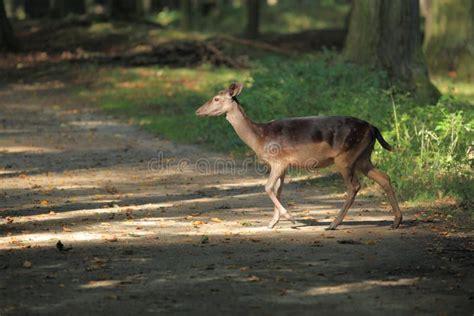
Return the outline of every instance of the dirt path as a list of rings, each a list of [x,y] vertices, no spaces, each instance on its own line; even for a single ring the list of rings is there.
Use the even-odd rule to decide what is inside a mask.
[[[60,93],[24,85],[0,89],[0,315],[58,314],[62,315],[113,314],[141,315],[162,312],[174,314],[240,314],[273,315],[294,313],[301,314],[385,314],[470,315],[474,312],[474,289],[472,236],[456,232],[445,233],[442,223],[414,221],[409,211],[400,230],[388,230],[392,217],[385,204],[380,205],[376,200],[359,198],[344,224],[336,231],[324,231],[342,202],[342,188],[334,178],[293,177],[283,191],[283,198],[300,221],[294,228],[287,222],[281,222],[273,232],[264,228],[272,215],[271,203],[263,191],[264,177],[253,171],[220,174],[212,168],[221,157],[207,153],[196,147],[174,145],[74,103],[66,107],[58,107],[66,100]],[[207,165],[201,158],[210,159],[211,172],[201,172]],[[57,248],[58,239],[65,246],[61,252]]]

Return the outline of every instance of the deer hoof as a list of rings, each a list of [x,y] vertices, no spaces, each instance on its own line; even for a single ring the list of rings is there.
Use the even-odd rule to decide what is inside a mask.
[[[277,222],[278,221],[273,221],[269,223],[267,227],[267,228],[271,230],[276,226]]]
[[[391,225],[391,229],[397,229],[399,226],[402,220],[402,218],[397,218],[393,221],[395,222]]]
[[[337,225],[331,224],[326,228],[324,229],[327,231],[332,230],[336,230]]]
[[[294,224],[296,224],[296,222],[295,218],[291,215],[287,213],[284,213],[282,214],[285,218],[286,219]]]

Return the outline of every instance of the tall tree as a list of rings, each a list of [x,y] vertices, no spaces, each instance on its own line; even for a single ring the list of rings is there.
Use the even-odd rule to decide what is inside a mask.
[[[14,52],[19,50],[19,43],[17,39],[14,34],[13,30],[9,21],[6,14],[4,2],[3,0],[0,0],[0,50],[12,51]]]
[[[349,26],[349,30],[344,51],[344,58],[354,62],[377,66],[387,71],[389,75],[401,87],[411,92],[415,98],[422,102],[432,102],[439,98],[439,92],[430,81],[421,45],[421,39],[419,9],[419,3],[415,0],[360,0],[354,2]]]
[[[245,36],[249,38],[254,38],[258,37],[259,33],[260,15],[260,0],[247,0],[246,3],[247,17],[245,33]]]
[[[184,30],[190,30],[192,25],[192,5],[191,0],[180,0],[181,20],[181,28]]]
[[[425,12],[425,38],[423,46],[427,60],[428,66],[431,73],[441,74],[445,74],[449,72],[455,72],[457,76],[466,79],[474,80],[474,0],[441,0],[431,1],[423,1]]]

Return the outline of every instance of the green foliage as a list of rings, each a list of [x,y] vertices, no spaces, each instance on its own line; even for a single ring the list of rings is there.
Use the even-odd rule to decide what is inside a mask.
[[[393,153],[385,152],[380,146],[376,146],[375,162],[390,174],[404,199],[420,198],[425,200],[453,196],[467,204],[471,198],[468,194],[474,192],[472,175],[466,152],[473,135],[474,114],[470,105],[466,103],[460,103],[451,97],[444,97],[435,105],[418,105],[409,96],[400,94],[390,89],[386,75],[360,66],[335,62],[329,54],[322,58],[305,58],[290,62],[277,59],[265,59],[257,70],[251,75],[240,99],[250,117],[258,121],[265,121],[285,117],[313,115],[350,115],[366,120],[382,130],[385,138],[397,147],[397,151]],[[199,132],[212,147],[227,151],[242,151],[244,145],[238,140],[229,124],[224,119],[208,118],[199,123]]]
[[[456,198],[467,206],[472,204],[472,192],[474,192],[472,172],[468,159],[467,150],[473,138],[474,118],[472,110],[462,104],[457,104],[453,99],[448,97],[439,101],[437,105],[418,107],[414,106],[410,109],[404,109],[401,113],[398,130],[393,127],[389,132],[392,138],[396,140],[398,149],[393,155],[379,155],[379,162],[391,175],[396,185],[406,198],[431,199],[451,196]]]
[[[261,62],[248,80],[246,87],[239,98],[250,117],[257,121],[262,122],[290,116],[302,116],[326,114],[349,115],[354,115],[372,122],[381,119],[378,125],[388,124],[389,117],[384,115],[386,108],[382,105],[389,100],[387,96],[380,92],[387,80],[383,73],[375,73],[365,68],[353,65],[337,63],[327,60],[331,56],[323,56],[323,58],[303,58],[293,62],[285,61],[279,58],[267,58]],[[222,137],[231,138],[234,132],[226,121],[210,118],[203,120],[207,123],[199,125],[203,134],[207,130],[215,128],[221,133],[210,133],[205,137],[205,141],[222,150],[240,150],[240,143],[221,142]]]
[[[248,150],[224,118],[197,118],[194,114],[195,109],[233,81],[245,81],[245,87],[239,99],[249,116],[256,121],[262,122],[285,117],[315,115],[350,115],[366,120],[380,129],[387,141],[398,149],[393,153],[388,153],[377,144],[373,161],[389,174],[403,199],[431,200],[444,197],[453,197],[467,205],[472,204],[473,178],[466,152],[473,138],[474,113],[470,104],[445,96],[435,105],[419,105],[409,96],[390,88],[387,76],[383,73],[360,66],[338,62],[337,57],[327,52],[317,56],[295,58],[291,60],[274,57],[263,59],[255,64],[251,73],[240,71],[202,67],[194,70],[149,68],[125,69],[120,70],[120,81],[116,81],[117,74],[112,73],[100,84],[97,91],[101,91],[100,102],[104,108],[125,114],[145,127],[172,140],[191,143],[203,143],[213,149],[227,152],[242,153]]]
[[[272,4],[262,3],[260,24],[260,28],[263,33],[288,33],[299,32],[311,29],[336,28],[340,29],[344,27],[345,20],[350,9],[350,5],[343,1],[330,0],[320,1],[303,1],[295,5],[294,0],[280,0]],[[246,14],[244,1],[232,1],[232,3],[226,4],[222,2],[217,5],[204,16],[197,14],[193,15],[192,29],[196,31],[202,31],[212,33],[219,33],[223,30],[227,30],[232,34],[243,34],[245,26]],[[179,22],[182,17],[179,10],[166,9],[157,14],[148,18],[166,27],[179,27]],[[194,10],[199,11],[199,5]]]

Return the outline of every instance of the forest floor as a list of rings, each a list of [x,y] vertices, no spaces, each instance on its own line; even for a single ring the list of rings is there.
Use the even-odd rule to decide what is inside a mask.
[[[474,308],[473,241],[471,232],[460,231],[433,217],[418,217],[418,212],[405,208],[405,221],[398,230],[388,229],[393,219],[387,204],[366,194],[358,198],[343,224],[335,231],[324,231],[344,200],[342,183],[333,176],[291,176],[283,192],[283,199],[298,220],[296,226],[282,221],[273,231],[265,228],[272,215],[271,202],[264,193],[265,176],[256,172],[253,164],[246,170],[223,171],[212,167],[228,157],[208,152],[199,147],[180,145],[152,136],[136,127],[104,115],[74,99],[54,83],[40,85],[21,83],[6,85],[0,89],[0,167],[0,315],[155,314],[159,312],[170,314],[256,314],[261,315],[296,314],[383,314],[472,315]],[[203,159],[209,162],[210,170],[203,171]]]

